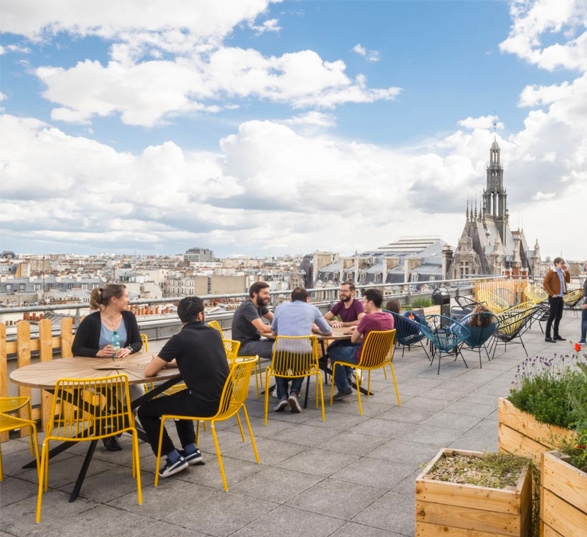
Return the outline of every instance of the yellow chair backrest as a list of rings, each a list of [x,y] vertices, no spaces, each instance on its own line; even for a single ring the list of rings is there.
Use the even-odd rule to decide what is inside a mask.
[[[47,430],[47,436],[53,439],[83,441],[108,437],[116,433],[132,430],[134,426],[134,419],[131,409],[128,379],[126,373],[107,377],[78,379],[74,378],[67,378],[59,379],[56,384],[50,420]],[[91,403],[84,405],[84,412],[70,412],[64,413],[58,412],[57,406],[61,400],[81,405],[84,400]],[[101,403],[107,401],[108,407],[108,413],[103,412]]]
[[[477,296],[478,302],[485,303],[490,310],[495,313],[502,311],[510,307],[509,303],[494,293],[483,289],[478,291]]]
[[[576,289],[578,290],[571,291],[566,294],[563,297],[563,301],[567,304],[575,305],[583,296],[583,290],[581,289]]]
[[[248,359],[237,362],[232,366],[226,381],[222,394],[218,412],[214,419],[227,419],[236,414],[248,397],[249,383],[252,371],[257,359],[253,357]]]
[[[232,366],[237,358],[241,343],[239,341],[233,340],[223,339],[223,343],[229,365]]]
[[[299,377],[304,377],[314,373],[318,367],[318,345],[316,336],[310,335],[308,336],[278,336],[273,347],[273,351],[271,367],[274,376],[294,378]]]
[[[393,352],[396,329],[384,331],[372,331],[367,334],[361,350],[361,355],[357,367],[363,369],[380,368],[385,363],[391,362],[393,358]]]
[[[208,321],[208,326],[215,329],[219,331],[222,338],[224,339],[224,333],[222,328],[220,324],[217,320],[213,320],[209,322]]]
[[[534,284],[530,284],[525,288],[524,292],[527,299],[535,304],[538,304],[548,299],[548,295],[540,285]]]

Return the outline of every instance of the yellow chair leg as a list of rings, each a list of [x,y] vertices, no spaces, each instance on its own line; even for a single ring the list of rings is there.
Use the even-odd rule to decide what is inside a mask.
[[[211,427],[214,443],[217,455],[219,467],[223,483],[224,490],[227,491],[229,490],[225,474],[224,467],[221,454],[219,445],[216,432],[215,423],[211,422]]]
[[[245,442],[245,437],[244,432],[238,411],[237,410],[236,417],[237,421],[241,435],[242,441]]]
[[[359,388],[360,388],[360,383],[359,376],[358,372],[356,368],[354,368],[356,381],[359,411],[360,415],[364,414],[363,413],[362,409],[361,392]]]
[[[135,428],[132,430],[133,442],[133,471],[136,471],[137,492],[138,498],[138,504],[142,506],[142,486],[141,482],[140,461],[139,453],[138,434]],[[157,469],[157,476],[158,474],[158,467]]]
[[[250,438],[251,438],[251,442],[255,456],[256,461],[259,465],[260,459],[258,453],[256,444],[251,425],[249,419],[248,413],[245,405],[243,405],[243,411],[249,434]]]
[[[264,400],[265,404],[264,405],[265,409],[264,418],[264,425],[267,425],[268,420],[268,416],[269,394],[269,384],[270,372],[269,367],[266,371],[265,380],[265,396]]]
[[[159,472],[161,457],[161,453],[163,437],[163,432],[165,425],[165,420],[162,416],[161,421],[157,453],[155,469],[155,475],[154,486],[157,487],[159,479]]]
[[[398,387],[394,370],[393,366],[394,365],[390,363],[390,367],[394,384],[398,406],[401,406],[401,401]]]

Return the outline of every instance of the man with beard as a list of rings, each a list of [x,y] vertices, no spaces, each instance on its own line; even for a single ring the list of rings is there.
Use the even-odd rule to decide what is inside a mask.
[[[257,355],[262,358],[271,359],[272,353],[273,341],[269,339],[261,339],[261,337],[273,334],[270,325],[264,323],[262,319],[267,319],[270,323],[273,319],[273,313],[268,310],[267,306],[270,301],[269,283],[261,282],[255,282],[249,289],[249,299],[242,302],[235,312],[232,321],[232,339],[240,342],[239,356],[253,356]]]
[[[340,285],[339,292],[340,301],[333,305],[331,309],[324,316],[331,327],[335,328],[356,326],[365,314],[363,302],[355,298],[356,292],[355,285],[351,282],[345,282]],[[325,367],[327,357],[328,359],[331,350],[337,347],[346,346],[350,345],[350,340],[336,340],[329,345],[325,355],[321,360],[321,367]],[[334,319],[340,316],[340,321]]]
[[[333,328],[356,326],[365,313],[363,305],[361,301],[355,298],[356,290],[355,285],[351,282],[345,282],[340,285],[339,292],[340,301],[335,304],[324,316],[324,317]],[[339,316],[341,320],[335,320],[335,316]]]

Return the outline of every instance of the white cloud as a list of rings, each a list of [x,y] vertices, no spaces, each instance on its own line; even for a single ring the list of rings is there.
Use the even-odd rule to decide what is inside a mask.
[[[282,29],[279,25],[278,19],[270,19],[264,21],[261,25],[257,25],[251,24],[250,27],[255,31],[257,35],[260,35],[267,32],[273,32],[278,33]]]
[[[372,50],[368,50],[360,44],[356,44],[351,50],[359,55],[364,57],[367,61],[372,63],[380,61],[380,52]]]
[[[500,51],[514,54],[527,61],[540,67],[551,71],[559,67],[570,69],[585,70],[587,66],[587,3],[583,0],[537,0],[533,2],[526,0],[513,0],[510,9],[513,21],[508,38],[500,44]],[[542,45],[543,36],[547,36],[549,41],[558,40],[554,43],[549,45]]]
[[[490,129],[492,128],[501,130],[504,129],[504,124],[499,121],[499,117],[495,115],[488,115],[475,118],[470,116],[463,120],[458,121],[458,124],[468,129]]]
[[[71,68],[39,67],[35,73],[47,88],[42,94],[45,98],[59,105],[51,116],[56,120],[88,123],[95,116],[107,116],[120,112],[122,122],[133,125],[152,126],[162,121],[166,116],[197,111],[215,112],[230,103],[230,99],[253,97],[272,102],[289,104],[295,108],[315,107],[332,108],[345,103],[362,103],[394,99],[400,88],[367,89],[363,78],[352,81],[345,73],[346,66],[342,61],[326,62],[311,50],[285,54],[279,57],[265,57],[253,49],[220,48],[205,57],[178,58],[174,61],[154,60],[136,64],[111,61],[104,67],[100,62],[87,60]]]

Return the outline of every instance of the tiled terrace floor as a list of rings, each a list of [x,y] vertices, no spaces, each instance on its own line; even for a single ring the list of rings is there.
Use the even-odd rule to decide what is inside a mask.
[[[50,491],[44,495],[42,522],[35,525],[36,472],[20,468],[30,457],[26,440],[12,440],[3,445],[5,481],[0,484],[0,537],[37,535],[66,537],[92,534],[100,536],[143,537],[152,535],[242,537],[302,535],[316,537],[373,537],[414,535],[414,483],[421,466],[445,446],[477,450],[497,450],[497,398],[507,395],[517,364],[525,357],[521,345],[510,345],[505,353],[501,345],[493,361],[484,361],[480,370],[477,354],[467,352],[468,370],[461,361],[444,360],[439,376],[420,350],[396,354],[395,365],[403,405],[397,406],[392,384],[376,372],[371,386],[376,395],[364,402],[364,416],[359,416],[355,396],[326,408],[327,420],[323,424],[319,411],[311,406],[301,414],[270,413],[268,426],[263,426],[263,401],[255,399],[253,387],[247,404],[262,463],[255,464],[250,443],[242,444],[236,423],[219,424],[219,435],[230,491],[224,493],[210,433],[204,433],[199,443],[206,463],[162,481],[157,489],[153,487],[154,456],[146,444],[141,444],[144,505],[137,505],[135,483],[131,475],[130,439],[121,438],[125,449],[119,453],[97,450],[79,499],[68,504],[68,495],[88,444],[75,447],[50,462]],[[570,342],[547,344],[537,323],[523,338],[530,355],[569,351]],[[560,332],[569,339],[578,340],[580,320],[573,312],[565,312]]]

